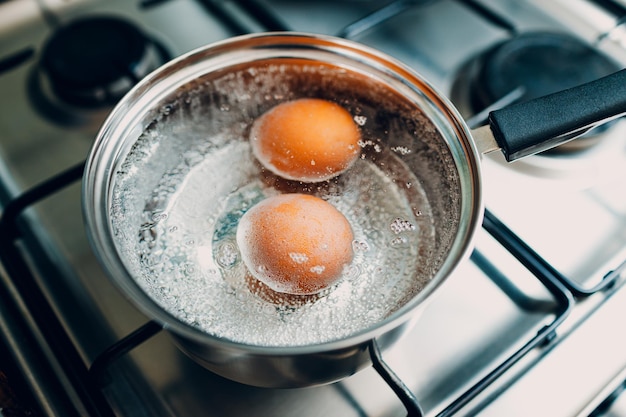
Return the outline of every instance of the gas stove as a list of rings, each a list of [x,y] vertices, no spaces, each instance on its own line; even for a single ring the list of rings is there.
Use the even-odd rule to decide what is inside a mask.
[[[626,415],[622,391],[626,383],[626,341],[620,330],[626,311],[626,197],[621,183],[626,176],[626,125],[620,120],[572,142],[576,144],[507,164],[500,155],[488,154],[483,157],[486,215],[472,255],[449,279],[409,333],[379,358],[395,378],[388,382],[374,366],[332,385],[292,390],[260,389],[217,377],[182,354],[169,335],[126,300],[105,275],[89,247],[82,222],[80,184],[83,165],[101,123],[117,100],[138,80],[168,60],[209,43],[249,32],[293,30],[342,36],[381,50],[408,64],[449,97],[473,128],[485,122],[485,111],[570,86],[621,68],[626,64],[626,3],[619,0],[399,0],[386,2],[359,0],[309,1],[192,1],[13,0],[0,3],[0,205],[2,209],[0,243],[0,344],[36,405],[37,413],[47,416],[242,416],[401,416],[405,415],[454,416],[615,416]]]

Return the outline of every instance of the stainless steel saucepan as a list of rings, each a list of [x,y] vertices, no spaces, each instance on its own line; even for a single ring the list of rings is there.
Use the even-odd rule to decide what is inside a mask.
[[[626,111],[626,76],[623,71],[591,84],[491,113],[489,126],[471,131],[450,102],[413,70],[376,50],[350,41],[319,35],[291,33],[266,33],[239,37],[201,48],[176,59],[149,75],[121,100],[105,122],[91,151],[84,177],[83,194],[86,226],[95,252],[110,277],[137,306],[167,329],[182,350],[211,371],[242,383],[270,387],[298,387],[334,382],[369,365],[368,343],[375,339],[382,350],[390,345],[410,326],[436,291],[467,256],[483,214],[480,160],[481,154],[498,148],[511,160],[546,149]],[[355,260],[340,283],[322,294],[302,298],[272,293],[248,275],[233,238],[238,219],[247,209],[271,194],[296,191],[318,195],[336,206],[349,219],[355,232]],[[321,184],[306,184],[284,180],[267,171],[253,158],[248,142],[249,127],[259,115],[281,102],[303,97],[318,97],[338,103],[351,112],[362,133],[361,158],[346,172]]]

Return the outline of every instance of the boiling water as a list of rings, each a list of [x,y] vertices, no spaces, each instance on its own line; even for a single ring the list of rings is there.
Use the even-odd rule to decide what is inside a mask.
[[[262,200],[281,191],[263,181],[262,171],[252,158],[249,144],[234,140],[230,145],[206,155],[200,163],[188,172],[176,191],[171,193],[163,210],[146,212],[150,220],[143,224],[139,234],[140,284],[164,308],[180,319],[218,337],[249,344],[275,346],[320,343],[353,334],[381,321],[420,289],[420,245],[430,245],[433,232],[428,221],[428,207],[423,205],[418,212],[382,171],[366,160],[360,160],[336,182],[315,187],[303,186],[304,190],[327,200],[344,214],[353,228],[355,257],[339,284],[317,296],[299,297],[274,293],[250,277],[241,259],[235,238],[238,221],[247,209]],[[414,181],[403,184],[419,194]]]
[[[426,261],[436,241],[431,210],[419,181],[400,159],[412,149],[386,146],[369,134],[363,134],[362,156],[348,171],[329,181],[317,184],[305,184],[284,180],[264,170],[254,158],[245,134],[250,123],[234,123],[234,127],[211,132],[193,130],[201,124],[193,113],[182,123],[164,123],[159,128],[147,129],[118,170],[111,207],[111,220],[118,248],[129,270],[146,293],[162,307],[180,320],[217,337],[251,345],[272,346],[308,345],[336,340],[363,331],[385,319],[419,292],[432,277],[432,266]],[[296,296],[275,293],[251,277],[242,261],[235,237],[239,219],[248,209],[267,197],[284,192],[299,192],[313,194],[329,202],[345,215],[354,230],[354,259],[336,285],[315,296]],[[368,117],[355,114],[355,122],[367,132]],[[153,154],[167,155],[166,159],[152,158]],[[146,173],[164,173],[156,179]],[[167,167],[171,160],[178,161]]]

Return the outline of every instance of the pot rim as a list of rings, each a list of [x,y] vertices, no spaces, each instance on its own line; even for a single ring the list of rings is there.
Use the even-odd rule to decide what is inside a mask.
[[[228,349],[244,350],[257,355],[300,355],[351,348],[369,341],[408,321],[416,310],[424,308],[424,302],[451,274],[460,262],[469,256],[475,232],[481,225],[483,214],[480,157],[467,125],[450,101],[414,70],[397,60],[379,51],[356,42],[326,35],[297,32],[266,32],[233,37],[195,49],[165,64],[140,81],[113,109],[99,131],[88,157],[84,173],[82,190],[83,212],[88,238],[97,257],[109,277],[132,303],[167,330],[194,341]],[[436,125],[441,136],[447,141],[459,175],[461,188],[459,229],[455,236],[449,252],[439,269],[424,289],[388,317],[377,324],[349,336],[317,344],[286,346],[264,346],[247,344],[220,338],[188,325],[164,309],[140,288],[126,267],[116,248],[109,216],[110,200],[115,170],[108,161],[118,162],[121,154],[121,145],[143,128],[131,123],[150,110],[150,103],[159,103],[150,94],[158,85],[162,95],[187,82],[199,73],[205,74],[212,70],[201,64],[219,62],[233,54],[252,49],[306,48],[312,46],[333,53],[342,54],[392,78],[405,90],[418,95],[430,105],[428,118],[437,117]],[[185,73],[184,81],[175,82],[173,74]]]

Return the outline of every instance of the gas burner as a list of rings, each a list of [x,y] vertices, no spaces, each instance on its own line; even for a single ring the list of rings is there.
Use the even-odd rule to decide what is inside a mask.
[[[149,73],[170,59],[170,55],[160,43],[146,35],[132,23],[122,18],[110,16],[101,16],[77,20],[58,28],[44,46],[38,65],[29,80],[29,95],[35,106],[44,116],[60,124],[74,124],[83,122],[87,114],[112,106],[140,80]]]
[[[621,69],[617,64],[580,40],[564,33],[538,32],[528,32],[499,43],[481,55],[474,58],[461,69],[451,91],[452,99],[467,117],[477,114],[515,92],[521,92],[514,101],[525,101],[591,81]],[[585,149],[594,143],[600,128],[593,131],[579,139],[558,147],[559,152]]]

